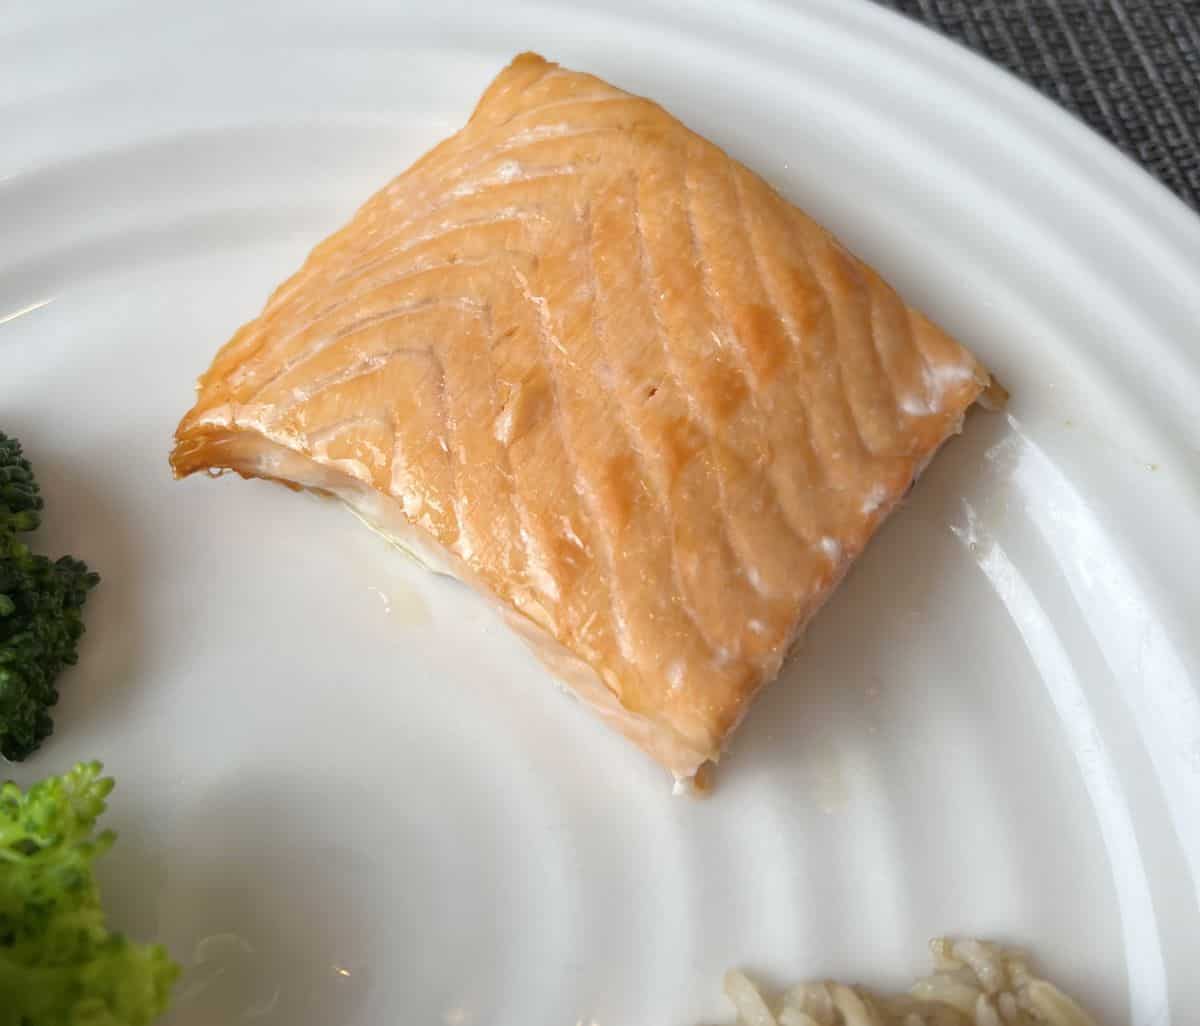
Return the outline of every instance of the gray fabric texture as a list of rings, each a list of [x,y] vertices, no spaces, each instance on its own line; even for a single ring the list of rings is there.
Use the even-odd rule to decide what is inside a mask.
[[[929,25],[1008,69],[1081,118],[1127,153],[1194,208],[1200,210],[1200,0],[875,0]]]

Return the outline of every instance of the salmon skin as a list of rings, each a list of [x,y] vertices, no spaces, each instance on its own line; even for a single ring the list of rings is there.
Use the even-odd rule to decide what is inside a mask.
[[[216,356],[177,432],[171,462],[176,476],[225,469],[335,494],[384,535],[488,595],[556,675],[680,780],[716,758],[760,687],[777,675],[785,655],[888,513],[990,383],[989,373],[967,350],[902,301],[878,275],[754,174],[652,102],[525,53],[498,74],[467,123],[369,200],[346,226],[323,242]]]

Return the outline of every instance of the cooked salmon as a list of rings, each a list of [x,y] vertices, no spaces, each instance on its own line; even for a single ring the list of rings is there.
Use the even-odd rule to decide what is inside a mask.
[[[719,754],[759,688],[776,676],[790,647],[917,475],[989,385],[989,374],[967,350],[902,301],[878,275],[753,173],[648,100],[525,53],[498,75],[466,124],[370,199],[345,227],[324,241],[217,354],[176,434],[171,462],[177,476],[227,469],[334,494],[389,538],[490,596],[550,668],[607,720],[683,780]]]

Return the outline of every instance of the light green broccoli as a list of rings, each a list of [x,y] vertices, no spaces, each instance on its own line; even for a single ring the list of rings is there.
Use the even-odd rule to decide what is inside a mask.
[[[110,831],[95,834],[96,819],[103,813],[114,780],[101,777],[100,763],[80,764],[65,775],[40,781],[24,793],[11,781],[0,787],[0,1026],[147,1026],[165,1011],[178,969],[161,946],[135,944],[107,930],[93,869],[94,861],[111,847],[116,836]]]

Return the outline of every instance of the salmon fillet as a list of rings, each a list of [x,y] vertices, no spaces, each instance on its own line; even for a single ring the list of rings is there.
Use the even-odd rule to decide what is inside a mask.
[[[393,541],[490,596],[551,669],[606,719],[682,780],[716,758],[758,689],[776,675],[789,648],[901,496],[991,380],[972,354],[911,308],[872,270],[754,174],[655,104],[524,53],[496,77],[467,123],[369,200],[348,225],[317,246],[303,266],[218,353],[177,433],[171,460],[176,476],[226,469],[334,494]]]

